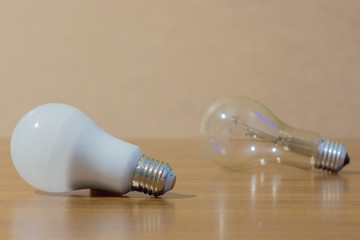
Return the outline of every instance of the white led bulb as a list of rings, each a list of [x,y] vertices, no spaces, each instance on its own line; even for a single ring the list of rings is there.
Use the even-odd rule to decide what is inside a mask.
[[[11,154],[14,165],[23,179],[36,188],[49,192],[61,192],[86,188],[105,190],[124,194],[130,191],[138,191],[157,196],[162,195],[173,188],[176,180],[176,176],[167,163],[145,157],[138,146],[125,142],[114,137],[104,131],[81,111],[69,105],[54,103],[40,106],[27,113],[18,123],[13,133],[11,141]]]

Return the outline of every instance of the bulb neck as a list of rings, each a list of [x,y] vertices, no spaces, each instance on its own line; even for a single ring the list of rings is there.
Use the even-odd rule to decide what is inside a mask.
[[[332,173],[336,173],[339,171],[350,162],[350,159],[347,153],[346,149],[343,144],[323,139],[319,146],[318,145],[318,149],[315,162],[315,168],[321,169],[332,172]]]
[[[172,170],[168,163],[161,162],[152,158],[147,157],[142,155],[137,164],[134,171],[132,179],[131,184],[132,191],[137,191],[152,195],[156,197],[162,195],[167,192],[171,190],[174,186],[176,181],[176,175]]]

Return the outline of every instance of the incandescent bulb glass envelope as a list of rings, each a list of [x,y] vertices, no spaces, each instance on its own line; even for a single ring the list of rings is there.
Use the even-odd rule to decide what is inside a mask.
[[[130,191],[138,191],[157,196],[161,195],[173,188],[176,180],[175,174],[167,163],[145,157],[138,146],[125,142],[114,137],[104,131],[81,111],[69,105],[54,103],[40,106],[27,113],[18,123],[13,133],[11,141],[11,156],[16,169],[23,179],[36,188],[49,192],[61,192],[86,188],[105,190],[124,194]]]
[[[346,151],[345,147],[341,144],[323,139],[318,133],[297,129],[289,126],[281,121],[263,105],[254,99],[245,97],[234,97],[219,100],[210,107],[203,117],[200,130],[202,144],[204,149],[208,156],[224,167],[235,169],[247,168],[259,165],[266,165],[270,163],[279,163],[307,169],[320,168],[335,173],[340,170],[349,163],[350,159]]]

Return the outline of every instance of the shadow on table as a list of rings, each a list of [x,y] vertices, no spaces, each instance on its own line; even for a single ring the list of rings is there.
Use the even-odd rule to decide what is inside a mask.
[[[113,198],[132,198],[136,199],[141,198],[168,199],[185,199],[192,198],[196,197],[196,195],[190,194],[185,194],[174,192],[169,192],[163,195],[164,196],[156,197],[157,198],[142,193],[136,192],[131,192],[125,195],[118,193],[111,192],[99,190],[91,189],[89,190],[81,190],[68,192],[54,193],[45,192],[40,190],[36,190],[35,193],[39,195],[45,196],[60,197],[83,198],[84,197],[104,198],[108,197]]]
[[[346,170],[342,171],[338,174],[343,175],[360,175],[360,171],[353,171],[349,170]]]

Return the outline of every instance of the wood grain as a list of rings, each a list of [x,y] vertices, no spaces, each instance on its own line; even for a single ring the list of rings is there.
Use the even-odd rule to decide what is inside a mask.
[[[106,196],[90,197],[89,190],[82,190],[65,193],[51,194],[34,189],[23,181],[17,173],[12,164],[9,151],[9,140],[0,140],[0,239],[152,239],[271,239],[360,239],[360,165],[358,161],[360,153],[359,140],[350,140],[344,141],[351,158],[351,163],[336,176],[319,171],[309,171],[283,166],[260,167],[245,171],[230,171],[221,168],[206,158],[197,139],[136,139],[131,142],[139,145],[146,154],[169,162],[177,175],[177,183],[173,191],[160,198],[153,198],[143,194],[131,193],[123,197],[112,197]]]

